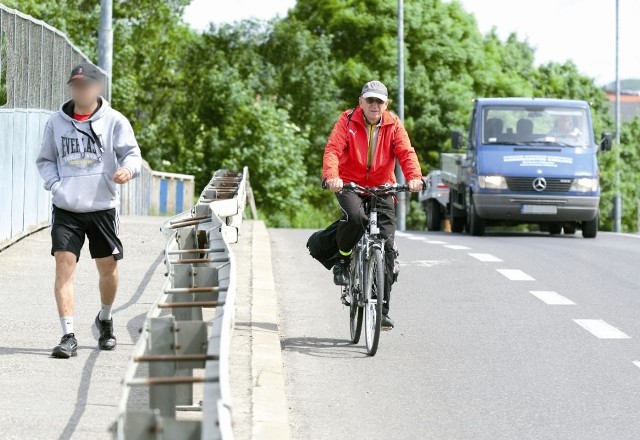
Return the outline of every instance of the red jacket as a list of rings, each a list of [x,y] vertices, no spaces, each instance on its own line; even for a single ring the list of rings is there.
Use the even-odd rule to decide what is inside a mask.
[[[352,110],[348,110],[343,113],[335,125],[326,145],[323,160],[323,177],[327,179],[340,178],[346,183],[352,182],[364,186],[375,186],[396,182],[394,170],[396,157],[397,158],[407,181],[422,178],[421,170],[417,156],[411,144],[405,128],[399,118],[387,110],[383,113],[381,126],[378,135],[378,140],[371,166],[367,170],[368,140],[364,119],[363,111],[359,106],[353,113],[350,122],[348,117]]]

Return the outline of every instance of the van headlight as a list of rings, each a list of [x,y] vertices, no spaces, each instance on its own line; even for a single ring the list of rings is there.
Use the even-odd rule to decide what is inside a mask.
[[[505,179],[503,176],[495,175],[490,175],[488,176],[478,176],[479,187],[483,189],[507,189],[507,184]]]
[[[599,186],[599,177],[593,178],[580,178],[574,179],[570,190],[578,192],[594,192],[598,190]]]

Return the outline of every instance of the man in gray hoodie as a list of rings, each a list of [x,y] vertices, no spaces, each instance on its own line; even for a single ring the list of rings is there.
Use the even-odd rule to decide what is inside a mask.
[[[119,199],[118,184],[123,184],[138,176],[141,166],[141,154],[130,123],[122,114],[110,107],[109,103],[101,96],[103,80],[101,72],[93,65],[86,63],[73,68],[69,82],[72,99],[64,104],[48,121],[44,131],[42,146],[36,162],[46,190],[52,192],[52,245],[51,254],[55,257],[56,271],[54,290],[63,333],[60,344],[53,349],[52,357],[67,358],[77,355],[77,343],[73,328],[74,301],[73,280],[76,266],[86,236],[89,241],[89,251],[97,266],[102,307],[95,321],[100,334],[98,344],[102,350],[111,350],[117,345],[113,331],[112,308],[118,285],[117,261],[123,258],[123,247],[118,235],[119,219],[118,215]]]

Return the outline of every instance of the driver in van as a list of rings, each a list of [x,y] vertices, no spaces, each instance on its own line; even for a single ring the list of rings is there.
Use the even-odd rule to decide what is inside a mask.
[[[554,127],[548,135],[556,137],[572,138],[576,139],[581,136],[580,130],[574,126],[573,119],[570,115],[561,115],[556,119]]]

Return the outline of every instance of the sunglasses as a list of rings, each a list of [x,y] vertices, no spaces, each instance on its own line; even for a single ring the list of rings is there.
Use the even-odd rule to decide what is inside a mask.
[[[367,104],[375,104],[373,103],[380,105],[384,104],[387,101],[384,101],[378,98],[370,97],[366,97],[365,100]]]

